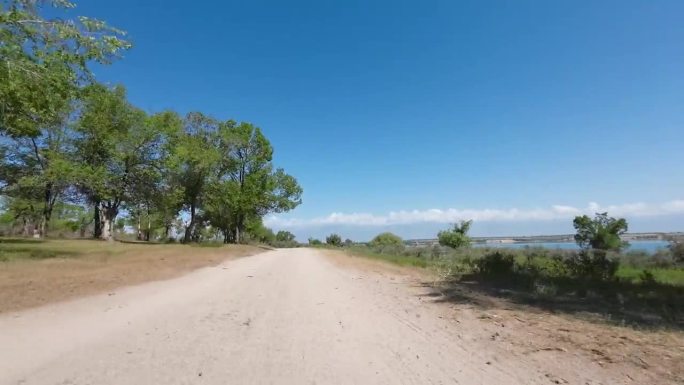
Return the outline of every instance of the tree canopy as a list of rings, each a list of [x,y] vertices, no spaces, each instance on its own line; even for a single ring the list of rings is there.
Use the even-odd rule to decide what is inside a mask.
[[[471,240],[468,233],[472,224],[472,220],[464,220],[457,224],[453,225],[452,229],[441,231],[438,234],[438,238],[439,244],[443,246],[447,246],[452,248],[469,247]]]
[[[130,103],[122,84],[112,87],[98,83],[90,71],[92,63],[109,64],[131,46],[123,32],[99,20],[85,17],[65,18],[63,12],[76,6],[67,0],[0,0],[0,152],[3,156],[0,172],[0,193],[5,211],[25,235],[46,236],[56,208],[79,207],[78,215],[73,214],[73,229],[82,233],[84,227],[92,226],[92,236],[112,240],[115,231],[122,231],[128,227],[136,229],[138,239],[145,240],[170,238],[173,233],[188,242],[221,236],[224,242],[275,239],[273,232],[263,226],[262,218],[268,214],[291,210],[301,203],[302,189],[295,178],[273,164],[273,147],[260,128],[251,123],[217,119],[200,112],[191,112],[183,116],[171,111],[148,113]]]
[[[608,216],[607,212],[602,213],[596,213],[593,219],[586,215],[574,217],[573,225],[577,232],[574,237],[578,245],[585,250],[589,249],[611,251],[618,251],[628,245],[627,242],[623,241],[620,236],[629,230],[627,222],[623,217],[618,219]]]

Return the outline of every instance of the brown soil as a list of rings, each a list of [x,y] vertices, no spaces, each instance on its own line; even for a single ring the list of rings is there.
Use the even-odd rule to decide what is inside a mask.
[[[235,245],[220,247],[197,247],[182,245],[159,245],[115,243],[111,244],[97,241],[50,241],[28,247],[46,250],[57,250],[60,255],[67,254],[72,256],[38,260],[17,258],[0,263],[0,313],[38,306],[90,294],[105,292],[119,287],[151,281],[168,279],[199,268],[216,265],[227,259],[256,254],[264,250],[253,246]]]

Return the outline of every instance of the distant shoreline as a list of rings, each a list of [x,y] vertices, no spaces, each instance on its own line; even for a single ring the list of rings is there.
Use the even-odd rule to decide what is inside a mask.
[[[530,243],[575,243],[574,234],[561,234],[559,235],[546,235],[524,236],[505,236],[483,237],[471,237],[473,243],[478,245],[493,244],[491,245]],[[622,239],[626,241],[666,241],[672,238],[684,238],[684,232],[643,232],[641,233],[628,233],[623,235]],[[407,244],[415,246],[426,246],[438,244],[438,240],[436,238],[432,239],[413,239],[405,241]]]

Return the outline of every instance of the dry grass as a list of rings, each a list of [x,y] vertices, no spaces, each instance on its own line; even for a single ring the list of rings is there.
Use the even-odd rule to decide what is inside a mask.
[[[226,259],[252,255],[263,251],[255,246],[233,245],[221,247],[196,247],[184,245],[157,245],[126,243],[111,243],[87,240],[54,240],[38,243],[17,243],[12,240],[1,240],[0,248],[5,260],[0,262],[0,313],[41,305],[85,295],[109,291],[118,287],[150,281],[168,279],[202,267],[216,265]]]

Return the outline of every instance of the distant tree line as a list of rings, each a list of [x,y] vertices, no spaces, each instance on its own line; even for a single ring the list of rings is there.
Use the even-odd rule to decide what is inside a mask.
[[[182,116],[172,110],[149,114],[129,103],[124,86],[108,87],[97,82],[88,67],[94,63],[108,64],[131,46],[124,33],[99,20],[81,17],[77,19],[46,18],[41,15],[75,7],[67,0],[2,0],[0,4],[0,173],[0,194],[4,211],[2,220],[18,224],[26,235],[46,236],[57,213],[62,227],[65,220],[73,224],[70,228],[83,233],[83,227],[91,228],[94,238],[112,239],[114,230],[129,226],[137,230],[137,239],[168,238],[175,228],[185,242],[198,241],[205,237],[219,235],[225,243],[242,242],[247,236],[264,237],[262,218],[269,213],[288,211],[300,204],[302,189],[294,177],[273,166],[273,147],[258,127],[250,123],[231,120],[221,121],[199,112],[192,112]],[[127,213],[126,219],[119,218],[122,211]],[[58,10],[45,12],[48,6]]]

